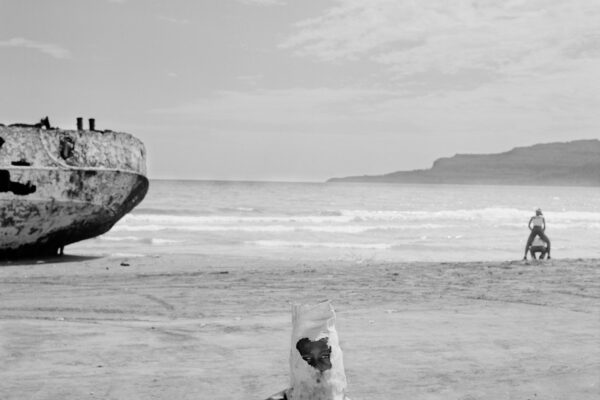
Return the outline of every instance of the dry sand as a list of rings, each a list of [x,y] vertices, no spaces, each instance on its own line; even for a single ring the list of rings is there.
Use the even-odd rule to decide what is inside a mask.
[[[291,302],[314,302],[329,298],[337,309],[339,330],[349,384],[348,393],[353,400],[411,399],[576,399],[600,399],[600,260],[555,260],[537,265],[518,262],[370,264],[334,261],[317,263],[181,255],[132,258],[90,258],[67,256],[60,260],[0,264],[0,399],[229,399],[261,400],[287,386]]]

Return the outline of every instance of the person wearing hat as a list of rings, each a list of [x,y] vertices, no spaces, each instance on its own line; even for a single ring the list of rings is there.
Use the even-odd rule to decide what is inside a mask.
[[[546,226],[544,217],[541,209],[537,207],[536,211],[536,215],[531,217],[528,226],[531,231],[526,244],[525,249],[524,260],[528,259],[527,258],[527,253],[534,240],[536,236],[546,243],[547,259],[551,258],[550,254],[551,244],[549,239],[545,233]]]

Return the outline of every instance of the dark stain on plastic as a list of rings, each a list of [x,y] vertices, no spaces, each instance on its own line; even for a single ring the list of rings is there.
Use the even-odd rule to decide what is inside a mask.
[[[328,344],[328,338],[327,337],[314,341],[307,338],[303,338],[298,341],[296,345],[296,348],[301,355],[303,360],[307,362],[308,364],[321,372],[331,369],[332,365],[330,360],[331,348]]]

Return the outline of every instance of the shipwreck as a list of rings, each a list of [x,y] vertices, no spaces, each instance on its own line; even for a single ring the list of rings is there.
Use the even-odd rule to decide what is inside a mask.
[[[142,142],[130,134],[108,130],[96,130],[94,119],[89,119],[89,129],[84,129],[82,117],[77,119],[77,130],[65,130],[51,127],[47,117],[32,125],[24,124],[0,125],[0,258],[60,255],[66,245],[106,233],[121,218],[143,200],[149,185],[146,175],[146,151]]]

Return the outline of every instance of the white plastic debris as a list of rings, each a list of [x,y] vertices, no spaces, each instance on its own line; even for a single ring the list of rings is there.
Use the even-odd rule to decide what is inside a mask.
[[[293,326],[290,358],[291,380],[291,387],[286,393],[288,400],[345,400],[345,390],[347,385],[343,361],[343,356],[335,326],[335,312],[329,300],[315,305],[292,305],[292,320]]]

